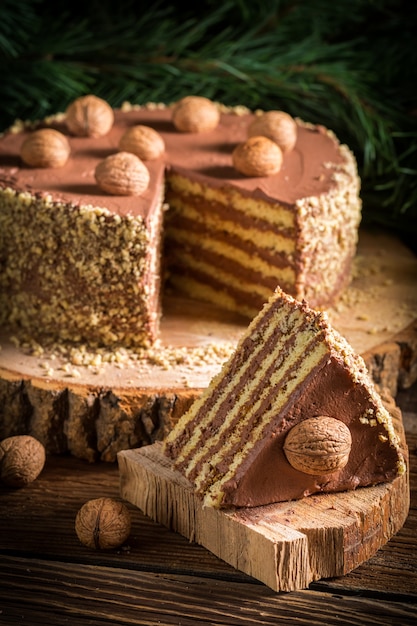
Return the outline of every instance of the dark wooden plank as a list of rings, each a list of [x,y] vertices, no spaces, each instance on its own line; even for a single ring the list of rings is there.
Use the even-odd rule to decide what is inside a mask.
[[[45,469],[37,480],[21,490],[12,490],[0,485],[0,505],[2,512],[0,519],[0,554],[22,556],[29,555],[33,557],[83,562],[89,564],[102,564],[159,571],[208,573],[240,579],[244,577],[207,551],[151,521],[132,506],[127,503],[132,514],[132,531],[127,543],[121,549],[108,552],[98,552],[81,546],[75,533],[74,524],[77,511],[87,500],[103,496],[120,498],[118,468],[116,464],[102,463],[91,464],[73,457],[48,457]]]
[[[28,557],[32,560],[47,559],[51,564],[55,561],[86,566],[109,567],[140,571],[166,577],[189,574],[213,580],[246,585],[255,583],[252,579],[238,572],[215,557],[209,552],[145,518],[137,509],[131,507],[133,520],[132,533],[127,543],[122,549],[104,553],[89,550],[80,545],[74,531],[74,521],[77,510],[88,499],[101,496],[119,497],[119,482],[118,469],[115,464],[103,463],[92,464],[70,457],[49,457],[44,471],[36,482],[21,490],[10,490],[0,485],[0,575],[3,570],[4,558],[10,558],[12,562]],[[411,603],[416,602],[417,586],[417,443],[417,384],[398,395],[397,402],[403,411],[410,454],[411,509],[403,529],[370,560],[345,577],[313,583],[310,589],[339,594],[351,593],[382,598],[396,597]],[[18,617],[9,623],[22,623]]]
[[[64,626],[69,624],[84,625],[150,625],[154,624],[190,626],[197,624],[240,626],[264,625],[286,623],[304,626],[315,624],[331,624],[335,626],[378,626],[415,624],[417,604],[321,592],[302,591],[289,594],[277,594],[265,586],[250,582],[227,582],[192,576],[164,575],[114,568],[19,558],[14,560],[3,556],[0,562],[3,580],[0,589],[1,622],[8,625],[19,624]]]

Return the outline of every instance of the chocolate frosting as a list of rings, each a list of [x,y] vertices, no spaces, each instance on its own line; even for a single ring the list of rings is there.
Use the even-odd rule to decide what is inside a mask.
[[[369,394],[363,386],[354,382],[348,371],[333,357],[324,364],[321,371],[312,376],[310,381],[293,400],[291,406],[280,415],[278,422],[273,423],[259,444],[254,447],[247,459],[240,467],[234,479],[225,484],[225,495],[222,505],[251,506],[301,498],[315,493],[341,491],[392,480],[398,473],[398,452],[386,438],[386,431],[382,424],[369,425],[362,423],[360,419],[371,405]],[[332,474],[321,476],[309,475],[295,469],[288,462],[282,449],[286,435],[291,428],[302,420],[317,415],[326,415],[339,419],[349,426],[352,438],[352,445],[348,463],[343,469]]]
[[[0,140],[0,185],[37,194],[48,193],[65,203],[77,205],[92,205],[104,208],[121,215],[129,214],[147,216],[154,206],[163,180],[165,169],[186,173],[188,177],[216,186],[231,185],[243,193],[276,200],[286,205],[290,205],[300,198],[321,195],[334,185],[332,178],[336,167],[344,161],[339,151],[337,140],[321,126],[314,127],[300,123],[297,142],[293,151],[285,154],[281,171],[271,177],[248,178],[238,173],[232,166],[232,152],[236,145],[247,138],[247,127],[253,119],[253,114],[222,113],[219,127],[212,131],[201,133],[184,133],[176,130],[171,120],[171,110],[167,108],[155,109],[140,108],[126,111],[115,110],[115,125],[106,136],[97,138],[74,137],[70,135],[63,120],[53,120],[47,124],[67,135],[71,146],[71,154],[67,163],[61,168],[51,169],[32,168],[23,164],[20,155],[20,148],[30,129],[15,133],[7,132]],[[117,151],[120,137],[127,128],[139,124],[150,125],[161,134],[166,146],[166,151],[160,159],[146,162],[151,178],[149,187],[142,196],[113,196],[100,191],[94,177],[95,167],[101,160]]]

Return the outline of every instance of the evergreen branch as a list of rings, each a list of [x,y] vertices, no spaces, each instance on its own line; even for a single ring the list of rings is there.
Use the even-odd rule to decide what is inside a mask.
[[[417,49],[415,45],[416,9],[408,9],[407,20],[400,19],[403,8],[401,0],[381,0],[378,4],[356,0],[341,0],[330,5],[327,0],[273,0],[257,3],[246,0],[225,0],[221,5],[213,0],[201,0],[198,9],[160,1],[145,8],[133,0],[116,4],[107,0],[97,0],[87,4],[80,16],[73,15],[71,3],[64,0],[2,0],[0,20],[0,70],[2,77],[2,97],[0,101],[0,123],[4,128],[17,118],[34,119],[64,109],[71,100],[84,93],[93,92],[119,107],[126,100],[139,103],[150,101],[170,102],[190,93],[204,95],[231,105],[243,103],[254,109],[281,108],[305,120],[326,125],[355,152],[362,176],[365,219],[383,224],[391,223],[400,231],[417,222],[416,154],[417,148],[416,85]]]

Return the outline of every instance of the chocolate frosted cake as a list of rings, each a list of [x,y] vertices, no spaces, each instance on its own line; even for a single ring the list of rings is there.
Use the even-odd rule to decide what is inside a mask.
[[[172,459],[174,468],[188,478],[206,505],[215,507],[254,506],[295,499],[321,492],[336,492],[388,481],[405,472],[405,463],[390,415],[385,408],[368,375],[363,361],[329,324],[326,315],[312,309],[304,302],[299,302],[278,289],[251,324],[233,355],[203,394],[180,419],[163,444],[164,453]]]
[[[351,262],[355,253],[360,215],[359,183],[354,155],[325,128],[297,121],[295,146],[283,146],[278,161],[255,153],[256,165],[274,162],[272,169],[242,170],[233,152],[251,136],[251,126],[260,116],[243,109],[231,110],[211,102],[208,110],[197,100],[197,124],[189,124],[194,114],[180,105],[132,107],[114,111],[98,98],[88,105],[95,116],[86,116],[87,106],[76,101],[66,113],[32,125],[20,124],[0,137],[0,324],[37,340],[83,342],[90,345],[147,347],[156,341],[161,310],[161,258],[170,288],[253,317],[278,285],[297,298],[306,298],[313,307],[329,304],[341,293],[349,279]],[[140,126],[142,143],[158,149],[133,157],[138,139],[125,133]],[[50,131],[46,137],[34,134],[43,127]],[[272,155],[278,150],[268,145]],[[251,139],[259,147],[257,136]]]

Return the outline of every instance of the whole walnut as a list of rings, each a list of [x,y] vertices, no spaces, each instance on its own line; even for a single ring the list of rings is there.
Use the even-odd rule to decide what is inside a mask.
[[[268,138],[263,136],[254,136],[239,144],[235,148],[232,154],[233,165],[237,171],[249,177],[255,177],[270,176],[278,173],[281,169],[283,158],[281,149],[277,144]]]
[[[285,439],[283,448],[288,461],[293,468],[301,472],[311,475],[325,475],[341,470],[348,462],[352,444],[352,439],[349,427],[339,419],[324,415],[318,415],[303,420],[290,429]]]
[[[76,516],[75,525],[75,531],[81,543],[87,547],[97,549],[112,549],[121,546],[127,539],[130,533],[131,525],[130,511],[125,504],[112,498],[104,497],[87,501],[79,510]]]
[[[92,94],[77,97],[67,108],[66,113],[66,124],[69,131],[74,135],[81,137],[100,137],[106,135],[112,127],[114,122],[114,113],[112,107],[104,100]]]
[[[26,435],[17,435],[6,438],[0,442],[0,478],[3,483],[10,487],[19,488],[23,487],[32,482],[38,477],[44,466],[46,458],[45,448],[42,443],[32,436]]]
[[[131,152],[120,151],[107,157],[98,163],[95,170],[95,178],[98,186],[107,193],[114,195],[142,195],[148,187],[150,180],[149,170],[140,158]]]
[[[281,149],[284,153],[293,150],[297,140],[298,127],[296,121],[288,113],[281,111],[267,111],[255,119],[250,126],[248,130],[249,137],[258,136],[264,136],[275,142]]]
[[[220,111],[214,102],[207,98],[199,96],[186,96],[174,104],[172,111],[172,120],[176,128],[180,131],[184,132],[199,133],[213,130],[218,126],[220,119]]]
[[[20,154],[22,159],[25,164],[35,168],[59,168],[65,165],[70,155],[71,148],[67,138],[63,133],[51,128],[41,128],[29,134],[22,144]]]
[[[152,160],[157,159],[162,155],[165,150],[165,144],[163,138],[157,131],[150,127],[145,125],[137,125],[128,128],[121,137],[119,144],[119,148],[121,151],[130,152],[144,160]]]

